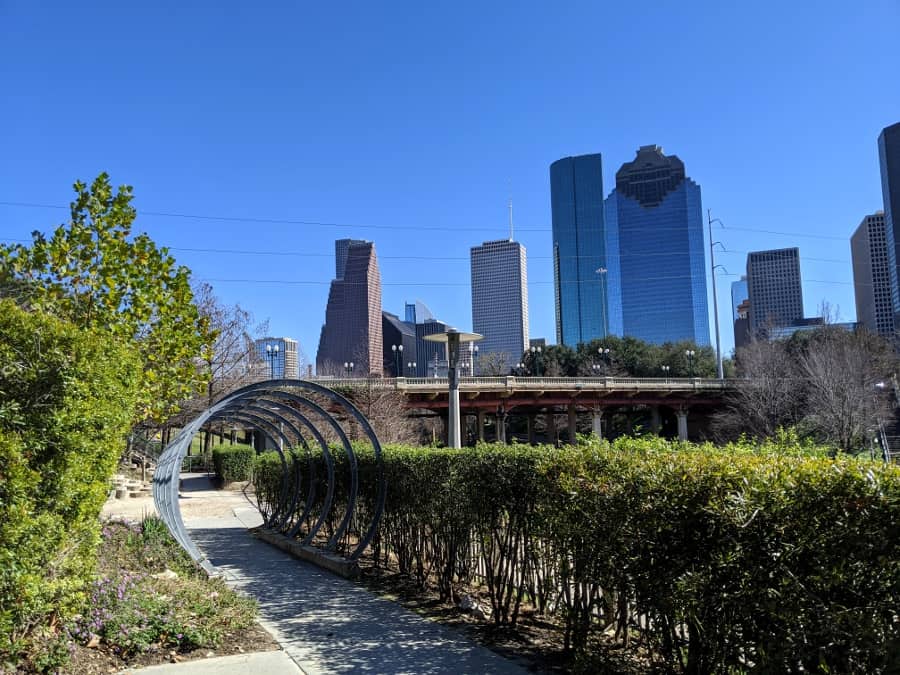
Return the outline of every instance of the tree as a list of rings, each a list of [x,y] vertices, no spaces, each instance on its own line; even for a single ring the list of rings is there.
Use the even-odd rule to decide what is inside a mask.
[[[884,340],[863,330],[853,333],[834,327],[828,327],[813,334],[799,360],[799,371],[806,380],[807,392],[804,422],[818,439],[830,444],[844,452],[851,452],[865,446],[867,440],[880,421],[890,414],[885,397],[880,395],[877,385],[888,379],[896,366],[895,357]]]
[[[215,338],[207,319],[201,316],[193,300],[188,267],[178,266],[166,248],[158,248],[146,233],[132,237],[132,225],[136,217],[131,186],[121,186],[114,192],[107,174],[102,172],[89,187],[79,181],[74,184],[76,196],[70,206],[71,222],[59,226],[49,237],[34,231],[31,245],[0,245],[0,287],[21,291],[23,305],[63,318],[82,328],[96,330],[111,337],[128,341],[138,353],[143,367],[136,418],[163,419],[206,380],[202,363]]]
[[[725,407],[714,417],[714,428],[720,436],[733,437],[744,431],[757,438],[769,438],[774,436],[780,427],[789,427],[800,421],[804,407],[805,384],[799,375],[796,361],[784,341],[755,340],[738,350],[736,356],[738,376],[725,400]]]

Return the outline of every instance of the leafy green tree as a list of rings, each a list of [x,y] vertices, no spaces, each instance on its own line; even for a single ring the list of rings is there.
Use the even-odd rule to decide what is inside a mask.
[[[91,185],[75,182],[70,222],[56,228],[50,236],[34,231],[31,245],[0,245],[0,288],[13,290],[22,305],[63,318],[79,327],[99,329],[114,339],[124,339],[135,346],[143,366],[137,418],[163,419],[177,409],[177,405],[205,383],[203,358],[215,339],[207,318],[200,315],[193,301],[189,268],[179,266],[166,248],[158,248],[146,233],[132,236],[132,225],[136,217],[131,186],[122,186],[114,190],[106,173],[100,174]]]

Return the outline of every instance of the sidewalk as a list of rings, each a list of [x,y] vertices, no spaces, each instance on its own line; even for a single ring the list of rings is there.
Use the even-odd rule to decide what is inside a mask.
[[[422,617],[390,601],[375,596],[362,587],[292,557],[249,535],[246,529],[262,523],[258,512],[245,501],[242,505],[228,504],[228,509],[218,514],[189,517],[185,508],[185,523],[196,543],[225,575],[227,583],[259,601],[260,622],[276,639],[293,662],[253,662],[267,653],[227,658],[244,660],[233,665],[220,658],[145,669],[140,673],[242,673],[355,673],[409,673],[413,674],[466,673],[523,674],[527,670],[470,641],[453,630]],[[206,491],[198,480],[192,478],[188,500],[198,500]],[[216,490],[209,497],[216,500]]]

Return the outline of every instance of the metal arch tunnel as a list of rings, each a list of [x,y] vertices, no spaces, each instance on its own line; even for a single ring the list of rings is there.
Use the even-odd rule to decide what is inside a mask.
[[[206,424],[217,420],[239,422],[260,431],[272,444],[279,454],[282,468],[281,495],[274,506],[257,501],[265,526],[295,537],[311,513],[316,496],[317,482],[314,468],[313,443],[321,451],[326,470],[326,488],[318,518],[301,540],[301,544],[310,544],[323,527],[333,506],[335,483],[334,458],[322,430],[337,436],[347,457],[350,473],[345,512],[324,547],[332,552],[349,527],[355,513],[359,486],[357,461],[350,441],[338,418],[308,396],[313,394],[343,412],[345,417],[354,419],[373,447],[376,470],[377,491],[371,521],[365,529],[360,525],[358,542],[347,555],[350,560],[356,560],[372,541],[384,510],[386,490],[381,446],[368,420],[348,399],[332,390],[305,380],[279,379],[252,384],[235,391],[191,421],[161,453],[153,479],[153,496],[158,513],[176,540],[198,564],[211,573],[213,567],[192,540],[184,524],[180,510],[178,492],[180,471],[194,435]],[[306,499],[301,502],[301,461],[289,461],[281,445],[301,448],[306,456],[307,476]]]

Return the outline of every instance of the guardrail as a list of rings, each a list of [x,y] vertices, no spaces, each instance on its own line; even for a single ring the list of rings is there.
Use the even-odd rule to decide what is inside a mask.
[[[518,390],[532,391],[581,389],[594,390],[615,390],[619,389],[638,390],[701,390],[724,391],[732,387],[730,380],[703,378],[640,378],[618,377],[533,377],[507,376],[503,377],[460,377],[459,384],[461,391]],[[450,385],[447,378],[360,378],[332,378],[311,380],[332,389],[353,388],[386,389],[404,391],[446,391]]]

